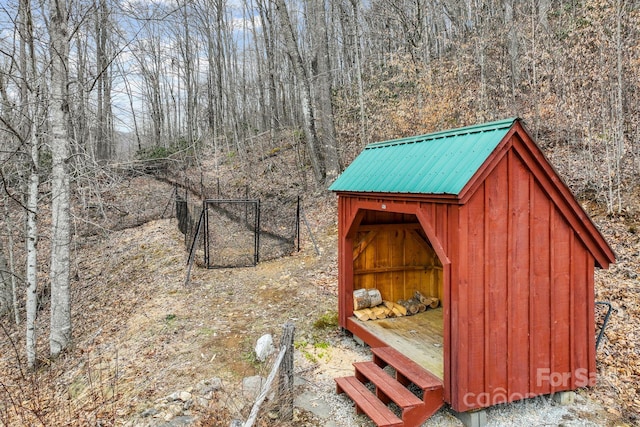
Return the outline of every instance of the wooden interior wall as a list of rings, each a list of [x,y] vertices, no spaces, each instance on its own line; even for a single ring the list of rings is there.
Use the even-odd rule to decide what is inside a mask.
[[[353,260],[354,289],[366,288],[370,289],[375,288],[381,292],[383,299],[394,301],[410,298],[416,290],[426,295],[435,296],[443,300],[443,275],[442,264],[430,244],[415,215],[371,211],[366,213],[354,237]]]

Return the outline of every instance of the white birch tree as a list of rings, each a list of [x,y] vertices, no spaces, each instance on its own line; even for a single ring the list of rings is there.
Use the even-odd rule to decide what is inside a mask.
[[[13,231],[11,221],[7,221],[6,225],[8,240],[8,267],[10,274],[10,279],[11,299],[14,317],[16,325],[20,324],[20,316],[18,303],[16,279],[13,244],[14,246]],[[5,218],[9,218],[9,212],[8,201],[4,203],[5,209]]]
[[[51,66],[50,113],[50,134],[49,142],[51,147],[52,161],[51,179],[52,183],[52,218],[50,279],[51,287],[50,354],[55,357],[69,345],[71,338],[70,281],[69,275],[70,257],[70,204],[69,171],[68,167],[70,142],[68,123],[69,108],[68,97],[69,36],[68,29],[68,14],[66,0],[51,0],[49,6],[50,18],[49,27]]]
[[[33,33],[33,22],[30,0],[20,0],[18,26],[20,38],[19,45],[19,61],[22,78],[20,84],[20,114],[23,121],[16,131],[22,133],[16,135],[22,142],[25,148],[26,164],[28,171],[27,186],[25,235],[26,245],[26,345],[27,364],[29,368],[35,367],[36,359],[36,338],[37,294],[38,283],[37,272],[38,231],[37,220],[39,188],[40,184],[39,173],[39,144],[37,122],[39,108],[37,100],[39,95],[40,79],[37,74]]]
[[[37,255],[38,233],[37,219],[38,205],[39,179],[38,171],[39,167],[39,150],[37,138],[35,131],[35,121],[32,127],[32,131],[30,147],[30,162],[31,166],[29,176],[27,207],[26,242],[27,257],[26,270],[27,291],[26,300],[26,349],[28,366],[32,369],[35,365],[36,359],[36,337],[37,293]]]

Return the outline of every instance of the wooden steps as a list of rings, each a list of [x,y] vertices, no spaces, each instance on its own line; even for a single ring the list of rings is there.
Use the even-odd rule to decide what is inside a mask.
[[[411,408],[419,405],[423,402],[415,395],[399,382],[389,375],[380,367],[372,362],[361,362],[353,364],[355,368],[355,377],[363,383],[372,382],[376,387],[376,396],[385,404],[391,401],[395,402],[400,408]]]
[[[436,412],[443,404],[443,386],[440,380],[396,350],[390,347],[372,348],[373,356],[373,362],[354,362],[355,376],[336,378],[337,394],[346,393],[355,403],[357,413],[365,413],[378,427],[417,427]],[[411,384],[417,386],[422,392],[422,400],[406,387]],[[382,369],[388,365],[393,367],[396,373],[396,379]],[[400,417],[386,405],[392,402],[400,409]],[[366,387],[366,383],[373,383],[375,391],[375,395]]]
[[[337,386],[337,393],[345,393],[355,401],[357,413],[365,413],[380,427],[400,427],[404,426],[403,421],[399,418],[381,401],[375,396],[358,380],[354,377],[343,377],[335,379]]]
[[[390,347],[381,347],[377,348],[372,348],[373,358],[374,363],[382,368],[390,364],[396,371],[396,379],[401,383],[405,385],[412,383],[422,390],[434,390],[438,388],[442,388],[442,383],[439,379],[411,360],[396,350]]]

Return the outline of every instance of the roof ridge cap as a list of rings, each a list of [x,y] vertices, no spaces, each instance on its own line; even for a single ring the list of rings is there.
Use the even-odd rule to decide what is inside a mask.
[[[516,121],[520,120],[517,116],[512,118],[486,123],[477,124],[473,125],[425,134],[421,135],[376,142],[368,144],[364,149],[372,149],[398,145],[410,144],[441,139],[469,134],[500,130],[511,127]]]

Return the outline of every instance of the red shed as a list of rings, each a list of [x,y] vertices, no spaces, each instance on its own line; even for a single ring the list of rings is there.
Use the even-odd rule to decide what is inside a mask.
[[[533,396],[574,389],[595,384],[596,363],[594,307],[594,267],[606,268],[616,260],[612,250],[517,118],[502,121],[409,138],[369,144],[329,189],[338,194],[339,236],[339,323],[372,347],[375,363],[356,364],[356,376],[337,379],[338,392],[345,392],[379,425],[419,425],[446,401],[458,413]],[[359,289],[378,289],[383,300],[394,302],[411,298],[416,292],[441,299],[441,307],[411,316],[374,320],[360,320],[354,316],[353,292]],[[419,405],[378,369],[387,365],[395,366],[399,383],[414,383],[424,390]],[[386,413],[384,407],[391,399],[402,408],[402,414]],[[360,383],[374,382],[377,395],[367,396]]]

